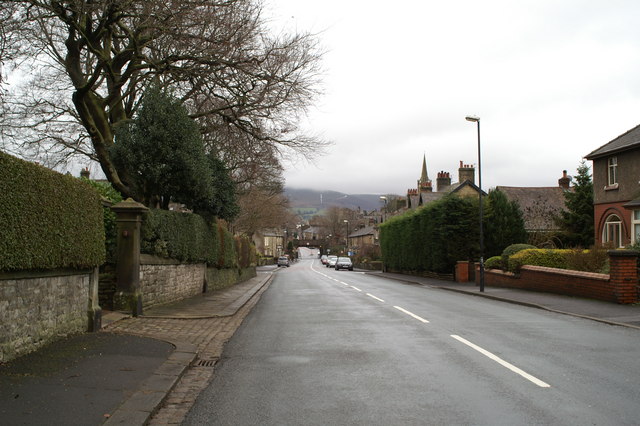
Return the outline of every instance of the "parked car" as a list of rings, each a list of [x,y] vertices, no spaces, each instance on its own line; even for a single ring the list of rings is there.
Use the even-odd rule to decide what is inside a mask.
[[[353,271],[353,265],[351,259],[348,257],[339,257],[336,262],[335,265],[335,269],[337,270],[344,269],[348,269],[349,271]]]
[[[322,255],[320,258],[322,264],[325,265],[328,263],[328,256],[326,255]]]
[[[278,259],[277,263],[278,267],[283,266],[289,267],[290,265],[290,261],[288,257],[286,256],[280,256]]]
[[[327,267],[335,267],[336,262],[338,257],[334,255],[330,255],[328,256],[328,260],[326,266]]]

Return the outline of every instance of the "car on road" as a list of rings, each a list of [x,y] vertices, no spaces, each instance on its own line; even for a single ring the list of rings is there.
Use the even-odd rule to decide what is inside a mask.
[[[325,265],[328,263],[328,256],[326,255],[322,255],[320,258],[322,264]]]
[[[351,259],[348,257],[339,257],[336,262],[335,265],[335,269],[337,270],[344,269],[348,269],[349,271],[353,271],[353,265]]]
[[[289,267],[290,265],[290,261],[288,257],[286,256],[281,256],[278,258],[277,265],[279,267],[284,266]]]
[[[326,266],[327,267],[335,267],[336,262],[338,258],[339,257],[334,255],[330,255],[328,256],[328,260]]]

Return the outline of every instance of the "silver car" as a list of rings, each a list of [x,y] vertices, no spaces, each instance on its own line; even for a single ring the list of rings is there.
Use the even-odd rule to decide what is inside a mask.
[[[353,265],[351,259],[348,257],[339,257],[336,262],[335,265],[335,269],[337,270],[344,269],[348,269],[349,271],[353,271]]]
[[[328,260],[326,266],[327,267],[335,267],[336,262],[338,258],[338,257],[334,255],[330,255],[328,256]]]

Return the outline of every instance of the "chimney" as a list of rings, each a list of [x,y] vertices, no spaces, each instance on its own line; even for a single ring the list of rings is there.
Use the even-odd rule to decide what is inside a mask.
[[[437,192],[448,192],[450,188],[451,184],[451,178],[449,172],[446,172],[442,171],[438,173],[437,178],[436,185],[437,183]]]
[[[87,168],[81,170],[80,175],[81,178],[84,178],[89,179],[90,175],[90,173],[87,166]]]
[[[463,183],[468,180],[469,181],[474,184],[475,184],[475,169],[473,165],[465,165],[461,159],[460,163],[459,174],[459,183]]]
[[[562,189],[568,190],[570,187],[571,177],[567,175],[567,171],[563,169],[563,176],[559,179],[558,180],[559,187],[564,188]]]

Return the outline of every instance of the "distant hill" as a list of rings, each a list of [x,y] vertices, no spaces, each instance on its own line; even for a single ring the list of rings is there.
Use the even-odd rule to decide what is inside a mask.
[[[380,194],[346,194],[334,191],[321,191],[306,189],[289,188],[285,186],[285,195],[289,198],[291,207],[307,219],[312,216],[331,206],[336,206],[354,209],[360,209],[368,211],[379,209],[382,205],[380,198]]]

